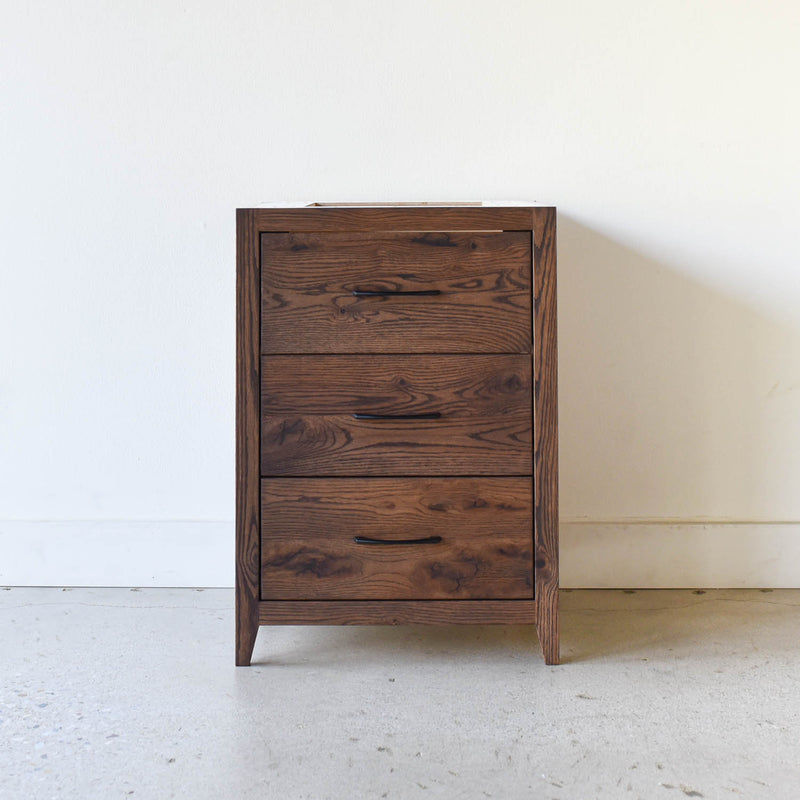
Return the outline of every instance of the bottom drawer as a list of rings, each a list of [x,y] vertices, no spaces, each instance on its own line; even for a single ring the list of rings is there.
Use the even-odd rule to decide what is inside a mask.
[[[261,597],[265,600],[291,600],[524,599],[533,597],[532,478],[268,478],[261,481]]]

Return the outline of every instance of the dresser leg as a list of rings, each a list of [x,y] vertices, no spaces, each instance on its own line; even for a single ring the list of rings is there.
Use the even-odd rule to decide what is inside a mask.
[[[543,653],[545,664],[550,665],[558,665],[560,661],[558,604],[558,589],[540,598],[538,603],[537,622],[537,632]]]
[[[252,655],[259,627],[258,625],[253,626],[246,620],[237,619],[236,634],[236,666],[250,666]]]

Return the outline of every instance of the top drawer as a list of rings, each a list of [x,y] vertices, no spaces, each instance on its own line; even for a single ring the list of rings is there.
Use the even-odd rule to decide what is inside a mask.
[[[261,238],[261,346],[264,354],[295,353],[530,352],[532,339],[531,316],[531,233],[519,232],[278,233],[264,233]]]

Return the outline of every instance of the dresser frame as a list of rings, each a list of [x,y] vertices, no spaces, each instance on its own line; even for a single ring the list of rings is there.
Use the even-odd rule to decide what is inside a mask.
[[[306,206],[237,209],[236,448],[236,574],[235,579],[236,665],[249,665],[260,625],[415,624],[535,624],[546,664],[559,664],[558,476],[556,242],[556,209],[550,206],[522,205],[452,204],[325,205],[313,204]],[[532,352],[533,396],[534,594],[533,600],[325,600],[261,600],[260,583],[261,510],[260,495],[260,334],[261,318],[260,241],[262,232],[478,231],[482,230],[531,231],[533,246],[533,345]]]

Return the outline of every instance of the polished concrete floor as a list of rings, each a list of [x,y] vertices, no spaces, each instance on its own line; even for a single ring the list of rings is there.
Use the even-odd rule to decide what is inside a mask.
[[[800,591],[575,591],[562,593],[562,667],[543,665],[534,633],[529,627],[261,628],[252,668],[233,667],[233,596],[230,590],[0,589],[0,799],[35,798],[253,798],[350,800],[360,798],[527,798],[665,798],[798,798],[800,792]]]

